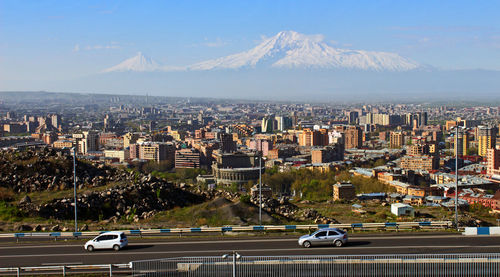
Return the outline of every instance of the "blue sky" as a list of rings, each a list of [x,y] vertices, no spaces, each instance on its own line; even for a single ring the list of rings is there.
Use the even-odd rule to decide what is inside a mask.
[[[292,30],[307,34],[322,34],[327,42],[337,47],[342,48],[395,52],[421,63],[447,69],[487,69],[500,70],[500,1],[274,1],[48,1],[40,0],[32,1],[0,0],[0,80],[64,80],[93,74],[118,63],[140,51],[164,64],[173,65],[184,65],[249,49],[257,44],[265,36],[271,36],[282,30]]]

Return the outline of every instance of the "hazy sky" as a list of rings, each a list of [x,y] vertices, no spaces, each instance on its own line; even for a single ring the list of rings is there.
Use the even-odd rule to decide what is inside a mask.
[[[257,44],[265,36],[270,37],[283,30],[292,30],[307,34],[321,34],[334,47],[394,52],[423,64],[427,64],[446,69],[489,69],[500,70],[500,1],[323,1],[212,1],[36,1],[0,0],[0,80],[63,80],[93,74],[118,63],[140,51],[164,64],[173,65],[184,65],[249,49]]]

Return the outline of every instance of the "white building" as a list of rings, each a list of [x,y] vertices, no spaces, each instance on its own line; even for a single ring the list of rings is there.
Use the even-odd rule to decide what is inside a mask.
[[[105,157],[114,158],[118,158],[120,162],[123,162],[125,160],[129,159],[129,151],[121,150],[104,150],[104,153]]]
[[[409,216],[413,217],[414,215],[414,208],[411,206],[407,204],[401,203],[393,203],[391,206],[391,212],[397,216]]]

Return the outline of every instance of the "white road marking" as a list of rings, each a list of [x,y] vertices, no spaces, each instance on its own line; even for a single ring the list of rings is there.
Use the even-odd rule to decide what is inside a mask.
[[[328,249],[330,248],[320,247],[318,248],[292,248],[270,249],[235,249],[205,250],[179,251],[161,251],[141,252],[127,251],[125,250],[111,253],[109,252],[77,253],[46,254],[32,254],[10,255],[1,255],[0,258],[18,258],[41,257],[77,256],[107,256],[114,255],[112,256],[121,255],[147,255],[170,254],[183,254],[206,253],[226,253],[224,252],[235,250],[243,252],[266,252],[289,251],[301,251],[314,252]],[[438,249],[445,248],[499,248],[499,245],[478,246],[472,245],[454,245],[444,246],[428,245],[424,246],[420,245],[416,246],[388,246],[372,247],[360,246],[346,247],[347,251],[349,249],[409,249],[434,248]],[[335,248],[331,248],[330,250],[337,249]],[[339,254],[331,254],[335,256]]]
[[[80,265],[84,263],[82,262],[69,262],[65,263],[42,263],[41,265],[45,266],[56,265]]]

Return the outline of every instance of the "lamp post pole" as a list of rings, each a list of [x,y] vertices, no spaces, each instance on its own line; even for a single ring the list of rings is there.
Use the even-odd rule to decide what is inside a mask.
[[[232,271],[233,275],[231,276],[236,277],[236,253],[237,252],[233,251],[233,266],[232,270],[233,272]]]
[[[262,162],[261,152],[259,152],[259,226],[262,226],[262,171],[261,160]]]
[[[457,121],[456,125],[455,144],[455,175],[456,179],[455,188],[455,220],[457,231],[459,227],[458,218],[458,143],[459,125],[458,127],[459,122]]]
[[[74,183],[74,212],[75,228],[75,232],[79,231],[78,230],[77,217],[77,199],[76,180],[76,148],[73,148],[73,165]]]

